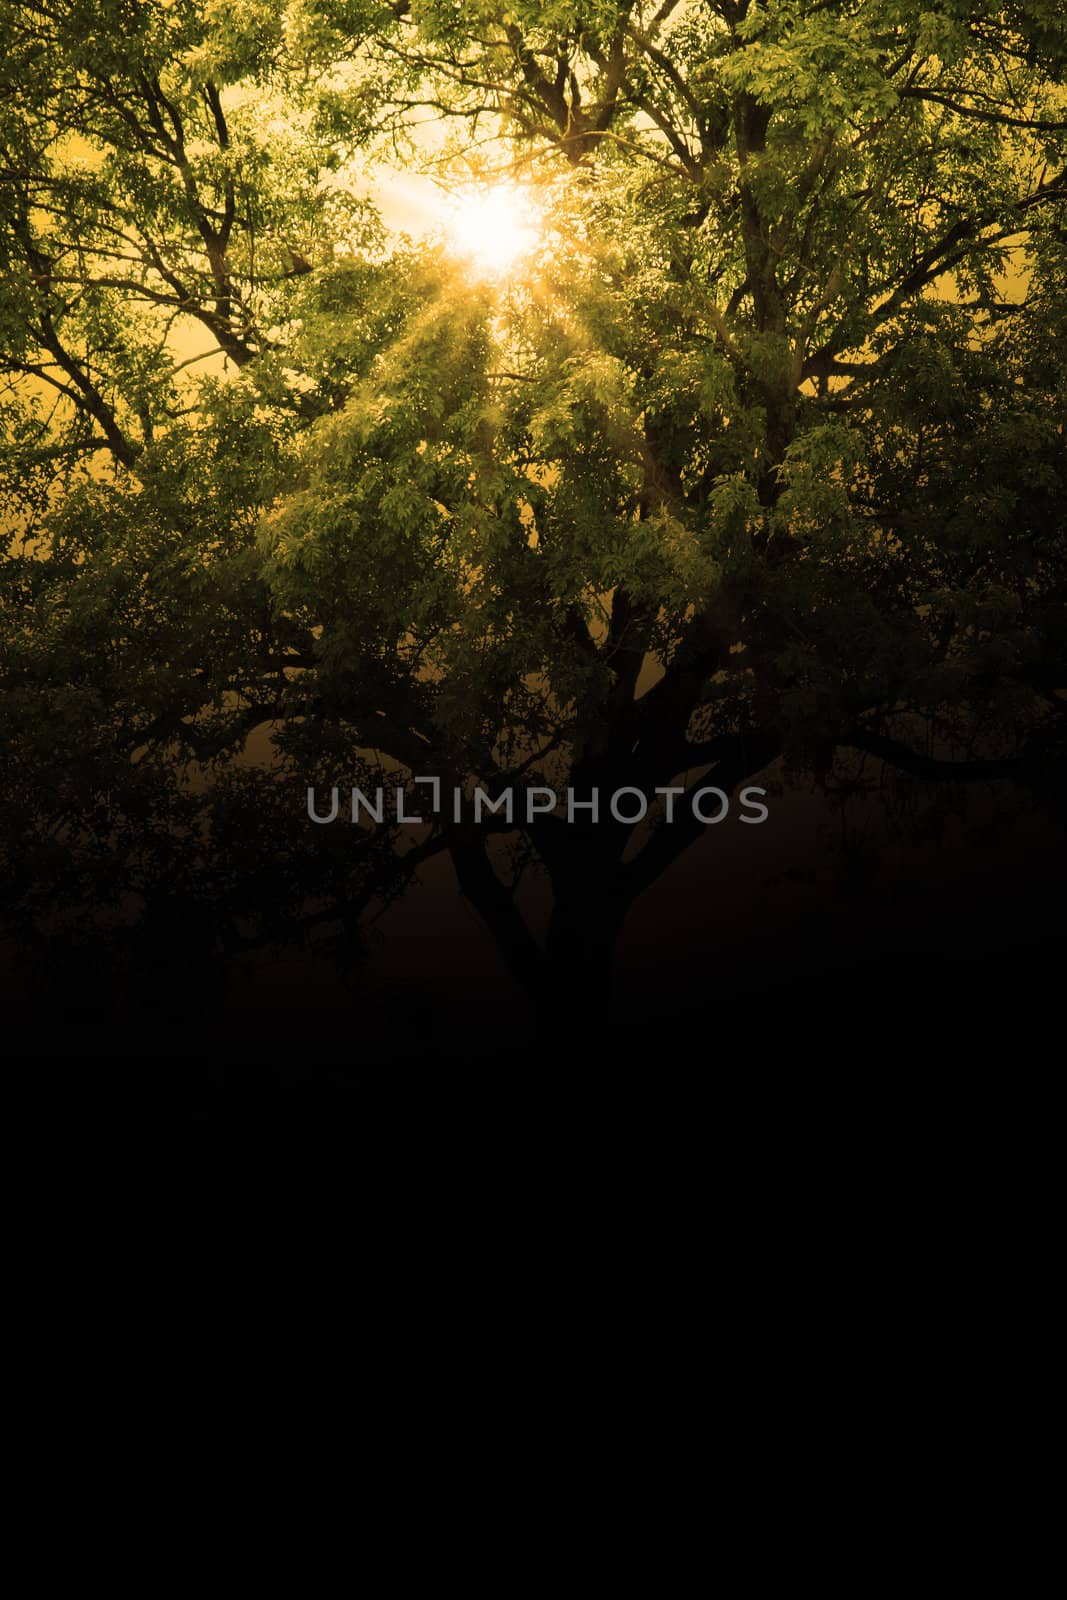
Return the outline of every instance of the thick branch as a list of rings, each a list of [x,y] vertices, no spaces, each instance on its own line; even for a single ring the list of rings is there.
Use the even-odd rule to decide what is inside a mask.
[[[918,777],[938,781],[989,781],[1003,779],[1024,779],[1034,773],[1038,764],[1030,758],[1023,756],[998,760],[944,760],[923,755],[898,740],[872,732],[860,731],[852,734],[848,742],[852,747],[870,754]]]

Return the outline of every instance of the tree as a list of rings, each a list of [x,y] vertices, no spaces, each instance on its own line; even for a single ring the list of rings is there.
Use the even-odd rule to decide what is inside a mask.
[[[20,938],[86,954],[109,918],[142,980],[152,962],[203,986],[221,955],[317,929],[352,957],[367,909],[402,891],[432,855],[445,852],[516,980],[550,1021],[607,993],[615,937],[631,905],[709,826],[692,796],[711,785],[731,801],[776,763],[825,783],[863,759],[927,780],[1004,782],[1059,815],[1064,761],[1064,25],[1055,6],[863,3],[465,4],[100,4],[4,5],[12,41],[2,78],[5,423],[9,550],[3,569],[9,922]],[[525,184],[547,216],[538,256],[508,284],[482,280],[440,244],[389,241],[352,186],[353,163],[384,150]],[[426,775],[469,799],[425,828],[314,826],[302,804],[308,788],[373,791],[387,773],[416,809]],[[542,945],[515,900],[529,867],[549,876],[554,910]],[[532,789],[602,796],[600,817],[528,812]],[[409,130],[429,115],[446,135],[430,152]],[[471,813],[471,787],[514,811]]]

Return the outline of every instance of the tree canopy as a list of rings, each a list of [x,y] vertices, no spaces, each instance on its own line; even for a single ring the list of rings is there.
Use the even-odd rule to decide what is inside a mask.
[[[932,783],[992,782],[1062,819],[1067,682],[1065,495],[1067,24],[1058,5],[846,0],[553,4],[243,0],[3,0],[0,72],[0,454],[6,552],[0,568],[5,927],[32,960],[118,961],[131,985],[216,984],[243,950],[321,938],[339,963],[358,961],[366,918],[444,853],[522,990],[549,1013],[605,992],[614,940],[631,906],[709,826],[687,802],[707,784],[732,797],[772,768],[825,783],[865,761]],[[536,238],[513,273],[484,273],[438,232],[388,227],[379,210],[405,170],[476,190],[505,185],[537,210]],[[417,813],[429,774],[449,793],[519,796],[515,814],[443,810],[424,825],[315,826],[304,804],[308,788],[404,786]],[[527,813],[524,796],[541,788],[645,796],[648,818]],[[529,870],[547,875],[554,902],[546,940],[534,932],[515,893]]]

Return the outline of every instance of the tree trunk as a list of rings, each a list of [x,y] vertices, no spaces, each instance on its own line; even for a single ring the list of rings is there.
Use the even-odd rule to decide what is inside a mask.
[[[564,1027],[572,1043],[579,1037],[594,1033],[606,1024],[612,1006],[616,944],[626,910],[601,889],[585,886],[569,886],[557,895],[556,904],[551,914],[545,947],[542,992],[537,999],[541,1025],[551,1034]]]

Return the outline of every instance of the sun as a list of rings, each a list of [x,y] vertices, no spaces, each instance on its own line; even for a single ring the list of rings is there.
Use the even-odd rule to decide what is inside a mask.
[[[453,196],[447,210],[446,227],[451,249],[466,259],[480,275],[493,278],[507,276],[536,247],[540,237],[539,219],[528,195],[510,184],[465,189]]]

